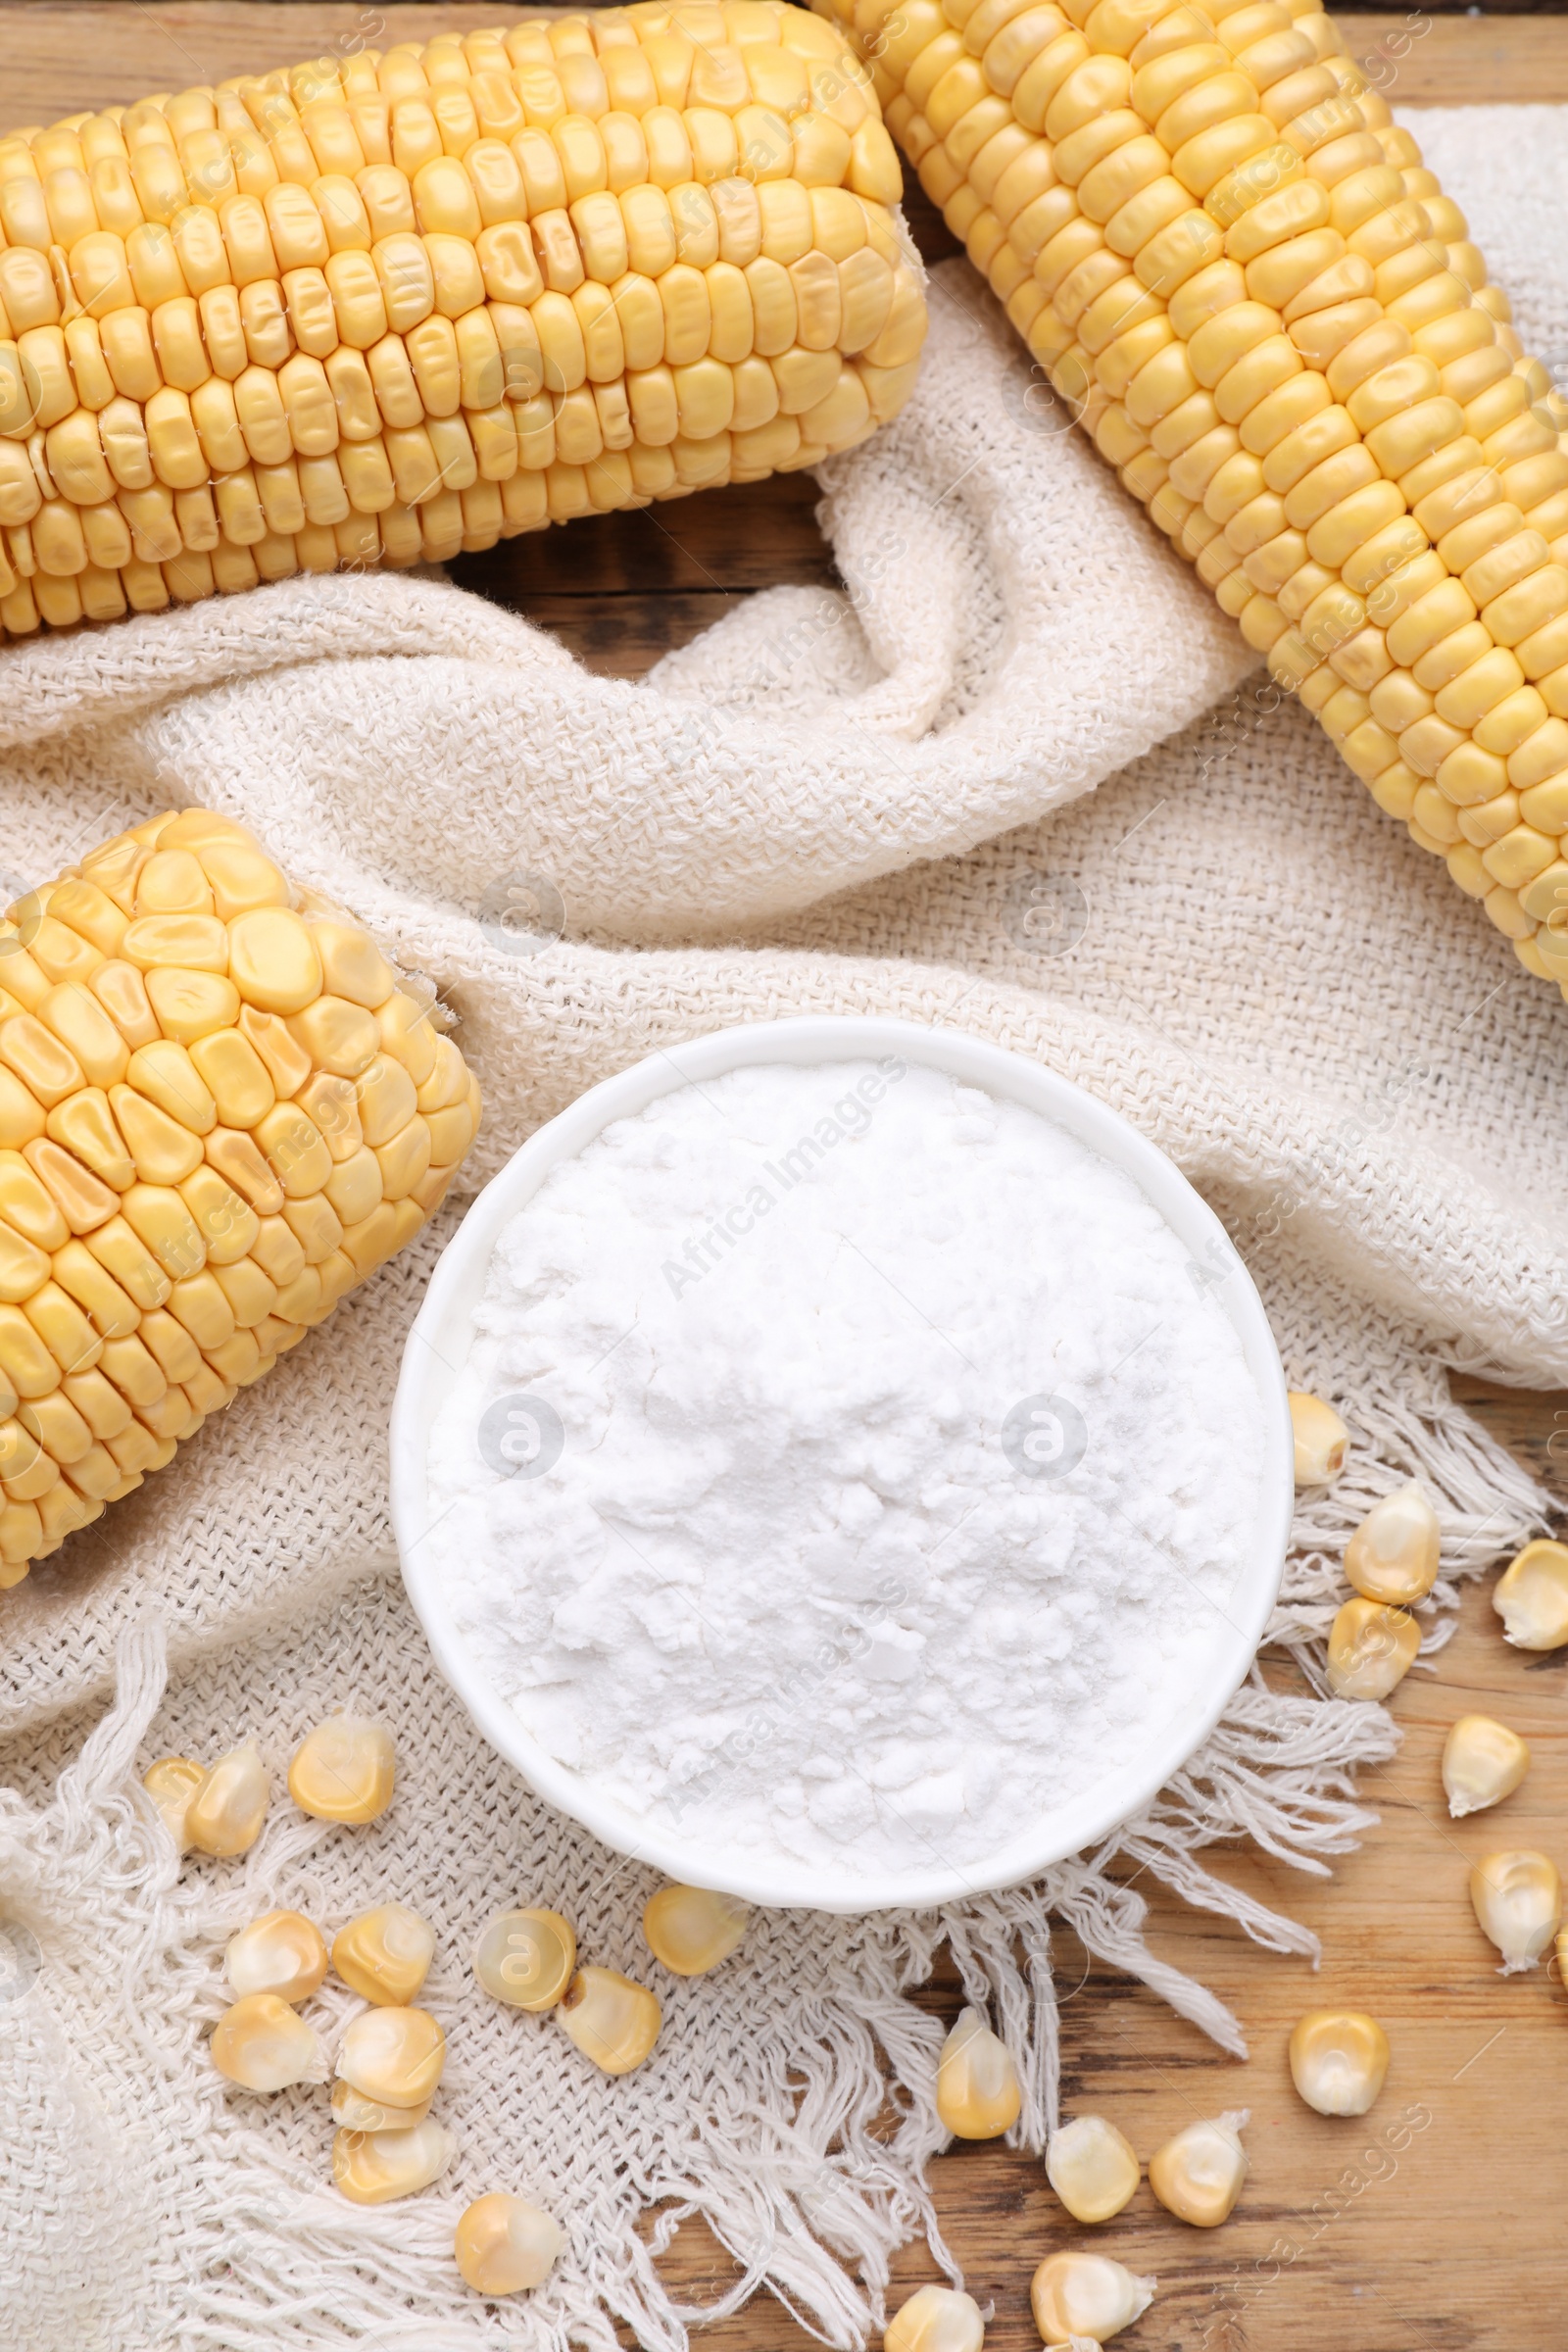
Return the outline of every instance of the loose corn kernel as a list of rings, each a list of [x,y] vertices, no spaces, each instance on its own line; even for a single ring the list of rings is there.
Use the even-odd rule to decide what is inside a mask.
[[[1046,2163],[1047,2177],[1056,2194],[1074,2219],[1088,2226],[1108,2220],[1125,2208],[1137,2189],[1142,2173],[1136,2153],[1121,2132],[1104,2118],[1086,2114],[1059,2128],[1050,2141]]]
[[[504,2192],[489,2192],[468,2205],[457,2223],[454,2251],[457,2267],[466,2283],[484,2296],[502,2296],[541,2285],[566,2244],[564,2233],[550,2215],[519,2197]]]
[[[328,2073],[317,2034],[287,2002],[272,1992],[258,1992],[238,1999],[216,2025],[209,2043],[214,2063],[224,2078],[249,2090],[271,2093],[301,2082],[325,2082]]]
[[[274,1910],[250,1923],[228,1941],[225,1959],[226,1974],[237,1997],[270,1993],[290,2004],[298,2003],[319,1988],[327,1972],[327,1950],[314,1924],[296,1911]]]
[[[521,1909],[502,1913],[487,1924],[474,1952],[473,1969],[479,1984],[496,1998],[526,2011],[540,2012],[556,2006],[570,1984],[576,1966],[576,1940],[571,1927],[560,1914],[548,1909]]]
[[[1568,660],[1568,579],[1557,472],[1564,416],[1545,368],[1525,358],[1464,223],[1313,0],[1291,0],[1288,23],[1244,7],[1166,22],[1107,5],[1000,17],[961,0],[813,0],[817,12],[853,39],[922,182],[1055,387],[1166,534],[1175,537],[1285,690],[1298,692],[1380,804],[1476,898],[1535,974],[1568,985],[1568,941],[1552,924],[1568,866],[1568,750],[1546,682]],[[1276,41],[1295,45],[1282,74]]]
[[[1132,2324],[1149,2307],[1157,2281],[1136,2275],[1108,2257],[1069,2249],[1048,2257],[1035,2271],[1031,2284],[1031,2304],[1036,2324],[1048,2349],[1076,2345],[1079,2338],[1102,2344]]]
[[[984,2327],[978,2305],[968,2293],[930,2283],[919,2288],[904,2302],[883,2332],[883,2352],[980,2352],[984,2341]]]
[[[346,2081],[338,2080],[333,2082],[330,2099],[331,2112],[335,2122],[343,2129],[361,2132],[400,2131],[412,2129],[428,2115],[434,2095],[414,2107],[403,2108],[366,2096]]]
[[[1333,1694],[1342,1699],[1383,1699],[1402,1681],[1420,1648],[1420,1624],[1408,1613],[1359,1596],[1344,1604],[1334,1619],[1328,1644],[1328,1681]]]
[[[1545,1540],[1536,1540],[1518,1553],[1494,1590],[1492,1604],[1504,1623],[1504,1639],[1512,1645],[1531,1650],[1554,1649],[1568,1641],[1568,1545]]]
[[[1436,1513],[1421,1487],[1413,1481],[1381,1499],[1360,1523],[1348,1541],[1344,1559],[1345,1574],[1357,1592],[1374,1601],[1400,1607],[1426,1596],[1438,1573],[1440,1534]]]
[[[402,2009],[412,2002],[425,1981],[435,1950],[435,1934],[428,1924],[409,1907],[391,1902],[359,1915],[337,1934],[330,1950],[333,1969],[342,1981],[374,2005]]]
[[[1249,2121],[1249,2111],[1230,2111],[1214,2120],[1195,2122],[1183,2128],[1150,2159],[1150,2185],[1161,2204],[1178,2218],[1200,2228],[1216,2228],[1231,2216],[1249,2173],[1249,2161],[1239,2135]]]
[[[431,2184],[449,2168],[457,2146],[446,2128],[429,2118],[403,2130],[368,2132],[340,2129],[333,2137],[332,2170],[334,2183],[343,2195],[355,2204],[377,2205],[410,2195]]]
[[[1498,1803],[1523,1784],[1532,1759],[1527,1741],[1492,1717],[1470,1714],[1456,1720],[1446,1737],[1442,1759],[1442,1777],[1451,1818],[1459,1818]]]
[[[11,1499],[0,1515],[0,1587],[12,1585],[108,1500],[171,1458],[177,1443],[266,1368],[433,1211],[478,1125],[479,1098],[456,1047],[440,1039],[367,933],[314,894],[296,894],[243,827],[207,810],[158,815],[95,849],[33,900],[25,949],[13,922],[0,1009],[0,1354],[21,1409],[0,1423],[0,1470]],[[366,1139],[349,1235],[331,1198],[339,1131]],[[360,1043],[357,1059],[342,1061],[345,1020]],[[357,1804],[372,1805],[378,1763]],[[312,1111],[339,1119],[328,1140]],[[439,1101],[418,1098],[436,1072]],[[329,1819],[347,1802],[327,1791]]]
[[[375,1820],[387,1809],[393,1794],[395,1752],[391,1735],[381,1724],[343,1714],[326,1720],[309,1734],[292,1758],[288,1776],[289,1793],[300,1810],[328,1822],[360,1825]]]
[[[1556,1934],[1563,1913],[1559,1874],[1550,1859],[1535,1850],[1523,1849],[1490,1854],[1472,1869],[1469,1883],[1472,1905],[1483,1932],[1503,1955],[1502,1975],[1534,1967]]]
[[[1295,1443],[1295,1483],[1298,1486],[1320,1486],[1332,1483],[1343,1469],[1349,1434],[1341,1417],[1322,1399],[1308,1392],[1290,1392],[1288,1397]]]
[[[1305,2103],[1320,2114],[1334,2116],[1363,2115],[1369,2111],[1382,2089],[1391,2057],[1387,2035],[1374,2019],[1362,2012],[1319,2010],[1305,2013],[1294,2029],[1289,2041],[1289,2059],[1294,2085]]]
[[[352,2022],[342,2039],[335,2070],[337,2077],[369,2099],[396,2108],[412,2108],[427,2101],[440,2080],[445,2058],[445,2034],[436,2020],[420,2008],[388,2006],[369,2009]]]
[[[944,2042],[937,2069],[936,2103],[939,2116],[950,2132],[964,2139],[984,2139],[1001,2135],[1016,2121],[1021,2108],[1021,2094],[1016,2071],[1009,2052],[977,2010],[965,2007],[959,2015]]]
[[[661,2005],[653,1993],[611,1969],[593,1966],[577,1970],[553,2013],[572,2042],[606,2074],[624,2075],[644,2063],[654,2046],[662,2021]]]
[[[261,1833],[270,1800],[270,1780],[255,1740],[249,1740],[212,1766],[191,1797],[185,1815],[185,1835],[191,1846],[211,1856],[231,1857],[247,1852]]]
[[[687,1977],[701,1975],[716,1967],[740,1945],[751,1916],[751,1906],[733,1896],[680,1885],[669,1885],[657,1891],[644,1908],[643,1935],[653,1955],[673,1973]]]
[[[171,1757],[157,1761],[143,1777],[143,1784],[181,1854],[189,1850],[192,1841],[187,1829],[187,1818],[191,1800],[206,1778],[206,1768],[188,1758]]]

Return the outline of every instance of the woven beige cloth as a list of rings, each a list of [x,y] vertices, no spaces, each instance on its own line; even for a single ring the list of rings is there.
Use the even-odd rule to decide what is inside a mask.
[[[1444,1516],[1435,1641],[1457,1587],[1534,1528],[1543,1498],[1448,1401],[1445,1365],[1568,1383],[1568,1212],[1561,1182],[1566,1008],[1248,667],[1230,628],[1061,419],[965,268],[937,271],[930,360],[905,418],[826,473],[824,519],[854,595],[764,594],[635,687],[592,678],[527,626],[434,581],[313,581],[0,654],[7,866],[25,884],[155,807],[198,800],[243,817],[291,870],[348,903],[452,1004],[488,1100],[473,1185],[584,1086],[662,1045],[728,1023],[837,1008],[962,1027],[1049,1062],[1132,1117],[1214,1201],[1265,1296],[1291,1378],[1338,1397],[1356,1436],[1348,1478],[1300,1517],[1275,1632],[1309,1662],[1339,1594],[1337,1551],[1373,1495],[1418,1474]],[[651,1874],[599,1848],[490,1756],[436,1675],[398,1584],[385,1510],[385,1427],[404,1334],[459,1206],[177,1458],[0,1605],[0,2339],[15,2352],[612,2345],[614,2320],[660,2350],[684,2340],[653,2257],[682,2214],[700,2210],[737,2258],[735,2301],[766,2284],[834,2345],[863,2340],[898,2242],[931,2224],[922,2168],[943,2137],[930,2096],[939,2025],[906,2000],[943,1936],[1020,2059],[1027,2097],[1015,2137],[1039,2149],[1055,2118],[1052,1918],[1150,1982],[1240,2056],[1236,2022],[1145,1946],[1130,1862],[1286,1950],[1311,1941],[1204,1874],[1202,1846],[1241,1834],[1318,1871],[1364,1826],[1352,1776],[1395,1742],[1385,1712],[1248,1686],[1194,1765],[1104,1852],[936,1916],[759,1918],[734,1962],[688,1984],[655,1972],[636,1932]],[[413,1903],[440,1936],[426,1998],[451,2034],[438,2108],[460,2149],[451,2175],[417,2202],[367,2213],[330,2190],[324,2092],[259,2100],[226,2089],[205,2057],[228,1934],[273,1902],[303,1907],[325,1929],[389,1896]],[[250,1857],[178,1866],[134,1779],[159,1752],[211,1756],[254,1733],[275,1772],[310,1722],[348,1704],[384,1716],[400,1748],[397,1801],[368,1831],[323,1830],[279,1802]],[[550,2023],[502,2011],[475,1990],[466,1956],[488,1913],[520,1898],[565,1910],[588,1957],[657,1980],[667,2021],[654,2060],[620,2082],[598,2077]],[[1559,120],[1543,108],[1420,122],[1544,350],[1568,350],[1557,225],[1568,206]],[[519,2309],[480,2304],[456,2279],[450,2231],[468,2196],[516,2188],[559,2215],[570,2244],[550,2282]],[[328,2041],[359,2005],[338,1987],[311,2006]],[[885,2073],[904,2088],[894,2135],[872,2133]]]

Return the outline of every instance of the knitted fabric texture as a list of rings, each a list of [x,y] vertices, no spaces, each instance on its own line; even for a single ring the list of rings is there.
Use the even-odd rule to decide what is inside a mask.
[[[488,1106],[470,1186],[587,1085],[668,1043],[731,1022],[838,1009],[962,1027],[1049,1063],[1132,1118],[1211,1199],[1265,1297],[1291,1380],[1335,1397],[1354,1433],[1347,1477],[1301,1510],[1273,1633],[1317,1678],[1347,1533],[1380,1492],[1417,1475],[1443,1515],[1443,1575],[1424,1621],[1441,1642],[1458,1587],[1536,1529],[1544,1497],[1448,1399],[1445,1365],[1568,1384],[1568,1217],[1560,1183],[1567,1009],[1341,766],[1310,722],[1254,676],[1234,633],[1052,403],[968,270],[936,271],[929,361],[904,418],[824,473],[824,520],[852,594],[763,594],[636,686],[595,679],[519,620],[422,579],[311,580],[0,655],[8,866],[24,885],[158,806],[198,801],[239,816],[292,872],[348,903],[457,1011]],[[678,1982],[650,1961],[637,1923],[654,1879],[548,1810],[488,1751],[435,1673],[398,1582],[386,1516],[384,1432],[403,1338],[457,1206],[156,1477],[0,1603],[0,2306],[9,2352],[280,2352],[614,2343],[614,2322],[660,2352],[685,2341],[654,2259],[683,2215],[700,2211],[740,2265],[727,2309],[765,2284],[835,2346],[864,2340],[899,2242],[926,2228],[939,2022],[908,2002],[942,1940],[1020,2060],[1019,2144],[1040,2149],[1055,2120],[1054,1918],[1242,2055],[1237,2022],[1145,1944],[1143,1898],[1117,1880],[1144,1870],[1280,1951],[1311,1939],[1204,1872],[1203,1847],[1240,1835],[1319,1873],[1366,1826],[1353,1776],[1396,1744],[1384,1709],[1273,1691],[1259,1667],[1200,1754],[1119,1838],[1026,1887],[916,1916],[759,1915],[739,1954],[710,1978]],[[325,2093],[239,2094],[207,2059],[228,1934],[273,1903],[303,1908],[325,1932],[389,1897],[419,1909],[440,1938],[425,1997],[451,2037],[437,2110],[459,2141],[454,2171],[413,2203],[364,2211],[330,2189]],[[254,1733],[276,1777],[308,1725],[344,1706],[380,1715],[399,1743],[398,1796],[369,1830],[328,1829],[276,1800],[260,1843],[240,1862],[177,1861],[135,1778],[160,1753],[212,1757]],[[1550,109],[1421,117],[1419,129],[1542,351],[1568,351],[1560,239],[1568,150]],[[654,2058],[625,2080],[601,2078],[555,2028],[480,1995],[467,1957],[487,1915],[520,1899],[565,1911],[587,1956],[656,1984],[666,2019]],[[458,2283],[451,2229],[468,2197],[514,2188],[559,2216],[569,2250],[524,2305],[485,2305]],[[330,2045],[360,2003],[330,1984],[309,2007]],[[874,2132],[887,2078],[902,2093],[891,2137]]]

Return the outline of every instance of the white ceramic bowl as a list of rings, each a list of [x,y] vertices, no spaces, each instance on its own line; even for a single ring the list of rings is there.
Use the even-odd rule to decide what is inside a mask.
[[[438,1263],[406,1348],[391,1423],[391,1509],[405,1583],[442,1672],[489,1741],[546,1798],[614,1848],[656,1866],[677,1881],[719,1888],[763,1904],[852,1913],[935,1904],[1026,1880],[1051,1864],[1091,1845],[1152,1797],[1206,1738],[1249,1670],[1278,1591],[1292,1516],[1294,1448],[1284,1379],[1263,1306],[1217,1218],[1166,1156],[1124,1120],[1082,1090],[1028,1059],[956,1032],[874,1018],[826,1016],[733,1028],[659,1053],[590,1091],[529,1140],[478,1198]],[[686,1084],[758,1063],[822,1064],[891,1054],[933,1068],[1045,1115],[1131,1176],[1202,1267],[1224,1273],[1213,1291],[1234,1324],[1262,1403],[1264,1431],[1259,1512],[1249,1556],[1215,1627],[1202,1686],[1114,1771],[1074,1800],[1036,1817],[994,1855],[963,1870],[919,1868],[894,1874],[848,1864],[837,1874],[789,1860],[772,1867],[646,1824],[546,1752],[481,1673],[454,1625],[424,1536],[430,1525],[426,1471],[430,1426],[471,1343],[473,1317],[499,1235],[558,1163],[579,1152],[608,1126]]]

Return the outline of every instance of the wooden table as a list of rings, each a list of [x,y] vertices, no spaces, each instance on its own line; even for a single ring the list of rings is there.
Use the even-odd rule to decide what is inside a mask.
[[[1215,1989],[1243,2018],[1254,2057],[1238,2067],[1134,1983],[1088,1963],[1068,1934],[1060,1938],[1065,2113],[1096,2109],[1115,2119],[1145,2157],[1184,2120],[1250,2105],[1252,2176],[1237,2216],[1212,2235],[1171,2222],[1145,2189],[1099,2242],[1161,2283],[1154,2311],[1120,2342],[1175,2352],[1555,2352],[1568,2337],[1561,2275],[1568,1996],[1543,1974],[1500,1980],[1465,1893],[1470,1861],[1503,1844],[1540,1844],[1568,1866],[1568,1742],[1561,1653],[1534,1659],[1505,1648],[1486,1591],[1474,1591],[1435,1674],[1412,1674],[1394,1702],[1407,1739],[1398,1758],[1364,1784],[1384,1823],[1329,1883],[1305,1880],[1245,1848],[1220,1850],[1214,1867],[1323,1936],[1322,1971],[1276,1957],[1149,1887],[1158,1950]],[[774,583],[832,583],[834,566],[813,523],[813,485],[796,476],[521,541],[453,567],[465,582],[549,627],[595,668],[633,677],[742,597]],[[343,39],[402,39],[519,14],[492,0],[453,6],[116,0],[0,0],[0,128],[294,61]],[[1568,18],[1428,15],[1348,16],[1352,52],[1378,61],[1379,82],[1403,104],[1568,99]],[[976,2294],[998,2306],[988,2340],[997,2352],[1039,2352],[1026,2298],[1033,2263],[1076,2233],[1032,2160],[992,2144],[940,2159],[934,2178],[943,2226]],[[1371,2007],[1387,2024],[1396,2056],[1385,2097],[1365,2124],[1331,2123],[1304,2110],[1288,2083],[1284,2037],[1301,2008],[1333,2002]],[[1471,1708],[1496,1713],[1532,1740],[1536,1762],[1526,1788],[1496,1815],[1450,1824],[1437,1778],[1446,1726]],[[1568,1396],[1512,1394],[1467,1379],[1457,1393],[1568,1503]],[[798,2352],[807,2340],[780,2307],[762,2298],[704,2339],[716,2352]],[[700,2229],[686,2228],[663,2266],[680,2294],[707,2300],[734,2276],[729,2261]],[[928,207],[917,208],[917,232],[930,259],[956,249]],[[959,2005],[955,1983],[941,1975],[922,1997],[945,2018]],[[903,2283],[937,2276],[922,2246],[898,2263]]]

